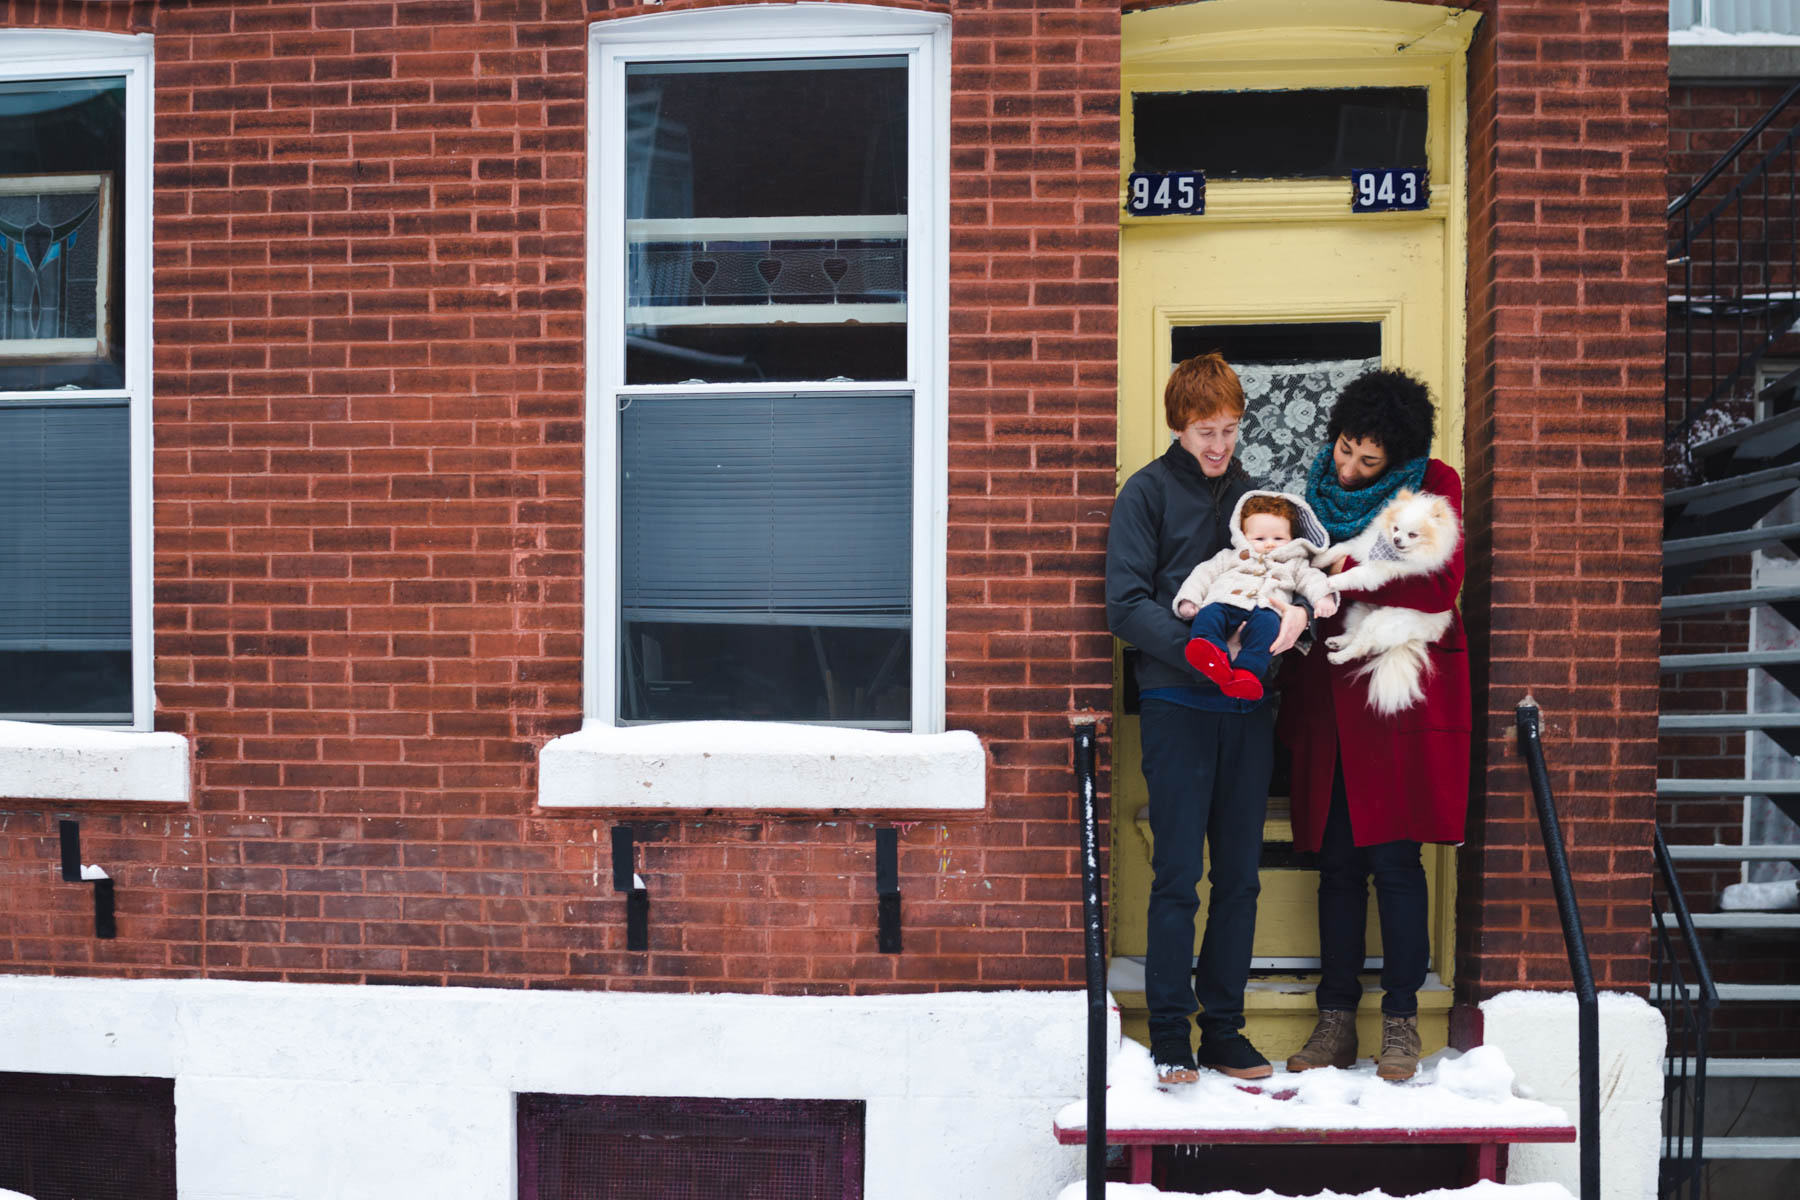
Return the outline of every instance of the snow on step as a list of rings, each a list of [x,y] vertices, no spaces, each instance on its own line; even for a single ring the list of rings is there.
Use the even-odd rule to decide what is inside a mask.
[[[1800,909],[1800,888],[1794,879],[1761,882],[1729,884],[1721,893],[1719,902],[1721,910],[1728,912],[1761,912],[1791,911]]]
[[[1546,1182],[1512,1185],[1483,1181],[1465,1188],[1439,1189],[1412,1195],[1408,1200],[1574,1200],[1570,1192],[1560,1184]],[[1185,1200],[1292,1200],[1268,1190],[1254,1195],[1232,1191],[1199,1194],[1164,1192],[1153,1185],[1108,1182],[1105,1187],[1105,1200],[1151,1200],[1156,1197],[1181,1196]],[[1347,1195],[1327,1190],[1301,1200],[1393,1200],[1386,1192],[1375,1190]],[[1083,1180],[1066,1186],[1058,1195],[1057,1200],[1086,1200],[1086,1185]]]
[[[1515,1074],[1497,1047],[1481,1045],[1465,1053],[1443,1050],[1423,1060],[1417,1077],[1401,1085],[1378,1080],[1372,1062],[1347,1070],[1324,1068],[1294,1075],[1279,1069],[1269,1078],[1248,1083],[1203,1069],[1198,1083],[1159,1088],[1147,1048],[1126,1040],[1114,1054],[1108,1070],[1107,1117],[1109,1141],[1133,1131],[1201,1130],[1275,1134],[1291,1130],[1384,1133],[1402,1139],[1433,1140],[1431,1135],[1486,1130],[1542,1130],[1549,1140],[1562,1140],[1554,1131],[1571,1131],[1572,1119],[1559,1108],[1515,1095]],[[1085,1100],[1063,1107],[1055,1121],[1058,1132],[1086,1129]]]

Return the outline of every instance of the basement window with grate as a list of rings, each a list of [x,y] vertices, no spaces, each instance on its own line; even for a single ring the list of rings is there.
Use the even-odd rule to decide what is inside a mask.
[[[863,1195],[865,1104],[861,1101],[691,1098],[522,1094],[517,1097],[519,1200],[860,1200]]]
[[[176,1200],[174,1080],[158,1078],[80,1076],[0,1072],[0,1188],[43,1200],[79,1197],[83,1200]]]

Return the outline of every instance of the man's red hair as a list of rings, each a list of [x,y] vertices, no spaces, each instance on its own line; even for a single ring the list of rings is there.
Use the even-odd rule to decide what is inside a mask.
[[[1164,399],[1166,420],[1170,429],[1178,433],[1194,422],[1222,417],[1240,418],[1246,408],[1241,383],[1236,373],[1217,351],[1184,360],[1175,367],[1166,385]]]

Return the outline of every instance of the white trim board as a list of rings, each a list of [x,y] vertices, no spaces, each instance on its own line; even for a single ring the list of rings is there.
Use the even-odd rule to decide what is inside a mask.
[[[64,801],[110,801],[185,804],[190,800],[191,771],[189,742],[181,735],[168,732],[134,732],[0,720],[0,798]]]
[[[538,805],[547,808],[693,809],[942,811],[981,809],[985,803],[986,757],[977,735],[967,731],[915,734],[796,724],[741,722],[696,722],[614,727],[590,721],[578,732],[553,739],[540,753]]]

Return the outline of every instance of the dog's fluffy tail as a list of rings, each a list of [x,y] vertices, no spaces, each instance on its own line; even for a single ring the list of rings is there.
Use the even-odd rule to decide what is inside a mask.
[[[1404,642],[1376,654],[1357,673],[1368,685],[1368,700],[1372,709],[1381,716],[1391,716],[1416,704],[1423,698],[1422,681],[1431,664],[1425,648],[1417,642]]]

